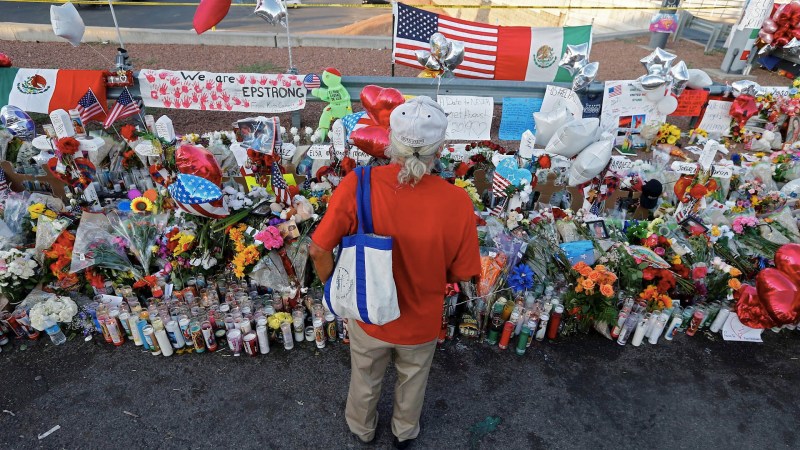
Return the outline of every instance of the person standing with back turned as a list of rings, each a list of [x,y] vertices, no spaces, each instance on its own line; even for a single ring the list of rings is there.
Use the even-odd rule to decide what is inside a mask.
[[[425,390],[441,324],[445,283],[469,280],[480,273],[479,245],[472,203],[465,191],[429,173],[443,148],[448,119],[441,107],[429,97],[419,96],[397,107],[390,115],[391,141],[387,154],[393,164],[372,168],[371,193],[375,234],[393,237],[393,274],[397,289],[400,317],[380,327],[349,319],[351,362],[351,377],[345,416],[350,429],[363,443],[372,442],[378,423],[377,406],[387,365],[393,356],[397,374],[391,425],[396,448],[405,449],[418,435]],[[352,173],[344,178],[334,193],[325,216],[313,235],[310,253],[320,280],[328,280],[334,269],[333,250],[344,237],[357,231],[356,193],[357,177]]]

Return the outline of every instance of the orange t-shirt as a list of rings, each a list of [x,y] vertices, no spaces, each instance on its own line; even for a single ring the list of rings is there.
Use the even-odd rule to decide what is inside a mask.
[[[466,280],[480,273],[479,244],[473,207],[467,192],[436,176],[427,175],[415,186],[400,185],[397,180],[399,164],[371,168],[371,195],[374,231],[378,235],[393,237],[393,269],[401,315],[398,319],[381,326],[358,323],[365,332],[376,339],[399,345],[413,345],[429,342],[437,338],[440,330],[445,287],[448,277]],[[323,219],[311,238],[322,249],[331,251],[340,244],[342,238],[357,232],[356,194],[357,177],[352,173],[345,177],[335,191]]]

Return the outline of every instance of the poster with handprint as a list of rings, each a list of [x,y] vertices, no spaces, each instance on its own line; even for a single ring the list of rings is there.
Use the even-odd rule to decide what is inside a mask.
[[[300,110],[305,107],[307,90],[303,83],[303,76],[290,74],[216,73],[201,71],[179,71],[144,69],[138,73],[141,96],[146,107],[176,109],[268,113],[279,113]]]

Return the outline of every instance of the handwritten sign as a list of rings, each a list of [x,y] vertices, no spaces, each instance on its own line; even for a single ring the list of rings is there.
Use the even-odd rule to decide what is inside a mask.
[[[621,172],[625,172],[633,167],[633,161],[623,156],[613,156],[609,166],[609,170],[619,173]]]
[[[731,102],[716,100],[709,100],[703,117],[698,127],[707,131],[710,135],[713,134],[720,136],[728,133],[732,119],[729,113],[731,105]]]
[[[576,118],[583,118],[584,110],[583,104],[577,94],[570,89],[551,85],[548,85],[542,101],[541,110],[545,112],[553,110],[561,106],[566,107],[569,112]]]
[[[504,98],[503,101],[499,134],[500,139],[505,140],[520,140],[523,133],[527,130],[535,130],[535,126],[532,114],[540,110],[543,104],[543,100],[539,98]]]
[[[712,139],[706,141],[704,146],[699,159],[698,162],[704,170],[708,170],[713,162],[719,148],[720,144],[716,141]]]
[[[437,100],[448,115],[448,125],[446,133],[446,140],[464,140],[473,141],[490,139],[490,135],[494,106],[492,97],[460,96],[448,96],[440,95]]]
[[[142,100],[146,107],[197,110],[278,113],[299,110],[305,107],[307,90],[303,84],[303,76],[290,74],[224,73],[216,73],[200,71],[179,71],[144,69],[139,72],[138,78]]]
[[[330,159],[330,145],[324,144],[315,144],[310,146],[306,153],[308,157],[314,160],[326,160]]]
[[[680,116],[684,117],[689,116],[698,116],[700,115],[709,95],[708,91],[700,90],[686,89],[678,98],[678,107],[674,112],[669,115],[674,116]]]
[[[518,154],[521,158],[530,159],[534,156],[536,137],[530,130],[526,130],[522,135],[519,149]]]
[[[761,336],[763,330],[750,328],[741,323],[737,314],[732,312],[728,317],[722,328],[722,336],[725,341],[761,342],[763,342]]]
[[[663,122],[667,117],[658,111],[657,104],[647,99],[644,92],[636,86],[633,80],[618,80],[616,81],[606,81],[603,96],[600,129],[616,134],[619,128],[639,128],[634,124],[644,124],[648,122]]]
[[[742,30],[749,28],[760,28],[767,15],[772,9],[774,0],[750,0],[740,22],[737,24],[737,29]]]
[[[680,174],[691,175],[695,174],[697,170],[697,163],[691,162],[674,161],[670,167],[672,170]],[[729,178],[733,176],[734,168],[730,166],[712,165],[712,176],[715,178]]]
[[[333,124],[328,132],[328,136],[334,148],[337,152],[343,152],[345,147],[345,136],[346,132],[343,125],[341,119],[337,119]]]

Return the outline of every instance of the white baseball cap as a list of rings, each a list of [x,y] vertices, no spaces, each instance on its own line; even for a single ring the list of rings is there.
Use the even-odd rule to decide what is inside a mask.
[[[444,141],[447,127],[447,117],[441,106],[429,97],[425,96],[419,96],[409,100],[395,108],[390,115],[390,126],[392,135],[397,141],[410,147],[424,147]]]

